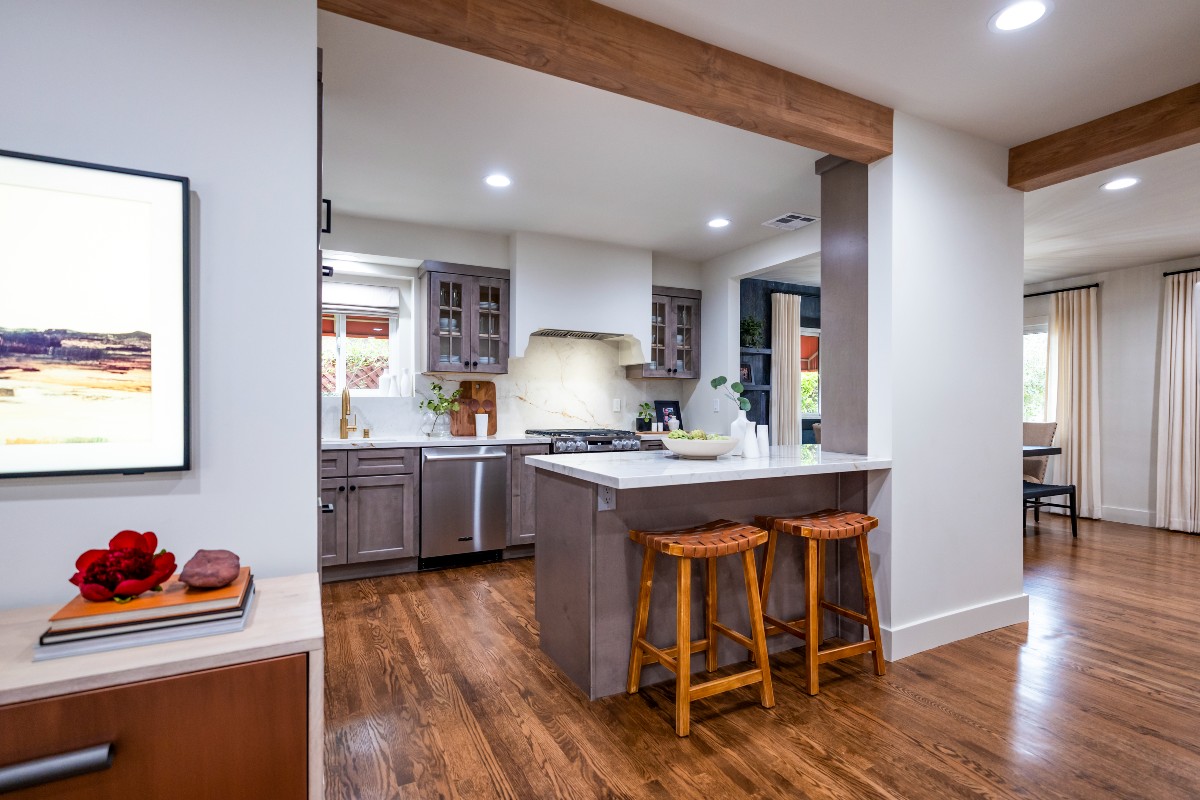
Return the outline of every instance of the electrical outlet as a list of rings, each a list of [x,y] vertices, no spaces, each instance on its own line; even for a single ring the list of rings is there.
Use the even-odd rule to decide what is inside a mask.
[[[599,512],[615,510],[616,506],[616,490],[610,487],[604,486],[597,486],[597,511]]]
[[[620,398],[612,398],[612,411],[615,413],[619,413],[622,409],[622,404]]]
[[[716,397],[713,401],[713,409],[712,409],[714,413],[719,413],[720,409],[720,399]]]

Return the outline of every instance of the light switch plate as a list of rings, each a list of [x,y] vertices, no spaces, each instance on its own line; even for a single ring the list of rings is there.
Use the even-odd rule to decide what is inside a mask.
[[[719,413],[720,409],[720,400],[721,399],[717,398],[713,400],[713,409],[712,409],[714,413]]]
[[[612,398],[612,412],[619,413],[622,409],[621,398]]]

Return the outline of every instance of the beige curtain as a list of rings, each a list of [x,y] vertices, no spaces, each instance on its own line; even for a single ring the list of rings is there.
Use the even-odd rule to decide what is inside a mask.
[[[1200,395],[1200,271],[1167,276],[1164,294],[1159,386],[1158,454],[1157,471],[1157,526],[1200,534]]]
[[[772,444],[785,445],[802,444],[801,414],[801,295],[775,293],[771,295],[772,309],[772,321],[771,342],[772,346],[771,371],[770,428]]]
[[[1101,518],[1100,420],[1098,379],[1099,375],[1098,289],[1093,287],[1053,294],[1049,322],[1049,350],[1047,384],[1047,407],[1058,424],[1058,441],[1063,454],[1050,459],[1049,484],[1072,484],[1076,486],[1079,517]]]

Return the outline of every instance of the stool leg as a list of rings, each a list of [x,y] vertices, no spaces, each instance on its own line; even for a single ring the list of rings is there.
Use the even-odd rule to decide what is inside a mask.
[[[653,577],[654,551],[646,546],[644,553],[639,592],[635,616],[627,685],[627,692],[631,694],[638,692],[640,681],[643,651],[639,643],[646,635]]]
[[[707,558],[706,563],[705,604],[705,635],[707,640],[706,655],[706,670],[711,673],[717,669],[717,636],[714,626],[716,620],[718,603],[717,570],[717,558]]]
[[[772,581],[776,550],[779,534],[773,529],[768,532],[768,542],[764,560],[762,577],[760,589],[761,596],[760,605],[760,615],[765,612],[768,601],[771,581]],[[752,649],[749,653],[749,657],[752,662],[756,662],[756,654]]]
[[[806,670],[806,690],[809,695],[816,695],[819,691],[819,662],[818,658],[819,646],[819,634],[818,630],[820,610],[820,584],[825,576],[818,574],[818,566],[817,541],[813,539],[805,539],[805,583],[806,597],[805,620],[806,643],[805,648]]]
[[[885,661],[883,656],[876,601],[871,565],[866,535],[861,535],[856,537],[857,552],[866,613],[869,621],[869,633],[875,644],[875,648],[873,652],[875,671],[877,675],[883,676],[886,670]]]
[[[675,709],[677,735],[681,737],[689,735],[690,729],[690,652],[691,634],[690,630],[691,604],[691,564],[689,558],[677,558],[678,564],[677,593],[677,667]]]
[[[751,637],[755,650],[755,660],[760,670],[762,679],[760,685],[760,702],[763,707],[770,708],[775,704],[768,657],[761,599],[757,582],[757,573],[752,550],[747,550],[742,553],[751,630]]]
[[[826,558],[828,542],[818,539],[817,544],[818,555],[817,578],[818,597],[816,606],[817,624],[817,642],[818,646],[825,640],[824,611],[821,604],[825,599],[825,584],[827,575],[826,566]]]

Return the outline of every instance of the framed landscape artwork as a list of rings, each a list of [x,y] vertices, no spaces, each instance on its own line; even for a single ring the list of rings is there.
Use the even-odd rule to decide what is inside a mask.
[[[189,184],[186,178],[0,151],[0,477],[18,477],[181,470],[189,469],[188,400],[188,243]]]

